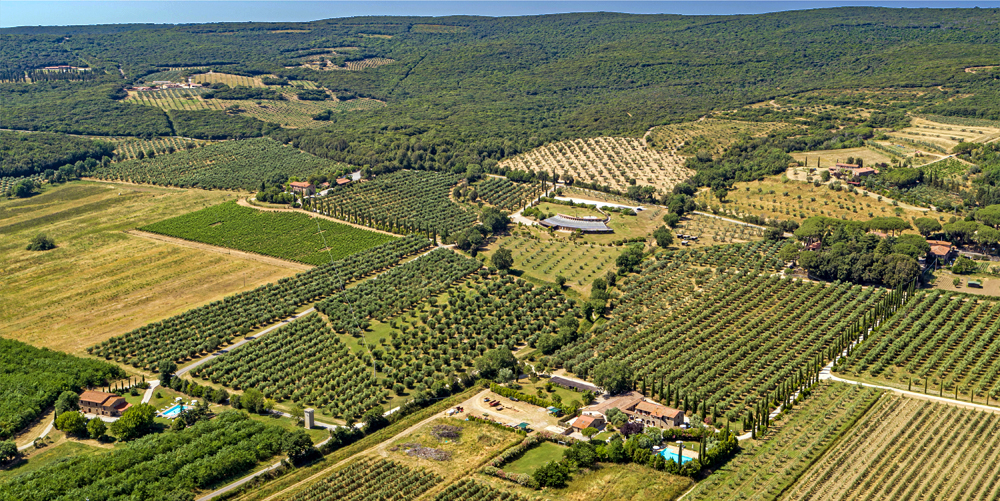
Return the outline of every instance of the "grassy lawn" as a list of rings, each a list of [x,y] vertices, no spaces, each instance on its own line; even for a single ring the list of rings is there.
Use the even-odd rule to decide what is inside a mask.
[[[250,413],[251,419],[273,425],[277,425],[287,430],[304,429],[293,419],[284,417],[280,417],[276,415],[267,416]],[[316,428],[305,430],[312,440],[314,444],[319,442],[329,437],[329,432],[323,428]]]
[[[0,200],[0,261],[4,283],[0,291],[0,335],[32,344],[77,354],[100,341],[243,290],[247,290],[295,273],[292,269],[125,234],[126,230],[235,198],[233,193],[192,189],[187,190],[108,183],[78,181],[45,189],[42,193],[26,199]],[[25,251],[26,243],[40,232],[54,238],[58,248],[44,252]]]
[[[623,248],[585,243],[576,243],[569,241],[565,234],[558,232],[554,235],[535,229],[521,229],[516,235],[503,237],[491,244],[485,254],[487,260],[501,246],[512,251],[515,273],[520,273],[522,278],[556,286],[556,277],[562,275],[567,279],[566,286],[583,295],[588,295],[593,280],[616,268],[615,261]]]
[[[605,216],[602,213],[594,209],[579,207],[574,207],[566,205],[543,202],[536,206],[536,208],[549,215],[560,214],[576,217],[593,217],[602,218]]]
[[[503,467],[503,471],[520,474],[531,474],[538,468],[551,461],[558,461],[563,458],[563,454],[567,447],[549,442],[542,442],[541,444],[529,450],[519,459]]]
[[[570,389],[564,388],[554,384],[552,393],[545,389],[546,384],[549,380],[541,377],[537,383],[533,383],[528,379],[522,379],[517,382],[524,387],[519,391],[532,395],[537,395],[537,390],[541,388],[544,399],[552,400],[554,395],[559,395],[563,402],[567,402],[575,400],[582,401],[582,392],[577,392]]]
[[[9,469],[0,470],[0,483],[16,476],[29,473],[40,469],[50,464],[81,456],[95,455],[106,450],[74,441],[65,441],[53,446],[49,446],[39,450],[17,466]]]

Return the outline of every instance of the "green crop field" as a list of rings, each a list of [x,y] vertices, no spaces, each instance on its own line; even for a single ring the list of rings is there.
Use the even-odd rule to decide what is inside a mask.
[[[339,171],[343,165],[316,157],[270,139],[252,139],[217,143],[203,147],[150,158],[127,160],[96,169],[92,175],[99,179],[171,186],[253,191],[259,189],[262,182],[279,178],[283,181],[289,176],[307,176],[313,173]]]
[[[232,201],[142,227],[141,230],[175,237],[317,265],[336,260],[395,239],[395,237],[361,229],[301,213],[272,212],[241,206]]]

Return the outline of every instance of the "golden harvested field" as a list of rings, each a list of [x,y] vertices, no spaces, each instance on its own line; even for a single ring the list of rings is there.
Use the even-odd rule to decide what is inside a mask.
[[[831,189],[831,185],[821,185],[817,187],[810,183],[794,181],[783,182],[778,176],[759,181],[734,183],[735,190],[729,192],[725,203],[720,205],[718,200],[709,191],[702,191],[697,196],[698,201],[721,209],[730,214],[746,215],[751,214],[763,217],[800,221],[813,216],[822,216],[862,221],[881,216],[896,216],[899,210],[899,216],[907,220],[919,217],[942,218],[945,214],[928,210],[921,210],[905,204],[895,206],[888,200],[873,194],[865,195],[863,190],[853,193]]]
[[[885,153],[866,147],[856,148],[830,150],[822,150],[803,152],[792,152],[790,154],[794,159],[805,167],[813,169],[834,167],[836,163],[846,163],[849,157],[856,158],[861,158],[866,166],[874,167],[875,163],[891,163],[891,157]],[[818,172],[813,176],[818,178]]]
[[[301,100],[297,98],[294,91],[285,88],[281,92],[287,99],[282,101],[272,100],[237,100],[205,99],[200,96],[201,91],[196,89],[171,89],[142,92],[130,92],[127,100],[140,104],[157,107],[167,110],[177,109],[188,110],[213,109],[222,111],[234,105],[238,106],[244,114],[264,121],[295,128],[320,127],[328,122],[313,120],[312,116],[328,109],[336,111],[352,111],[372,109],[385,106],[384,102],[367,98],[362,98],[345,101],[339,101],[332,95],[328,101],[317,101]]]
[[[198,190],[185,190],[95,182],[74,182],[49,188],[39,195],[26,199],[0,201],[0,290],[0,335],[39,346],[79,354],[88,346],[196,306],[294,274],[295,269],[129,235],[123,231],[232,199],[233,193]],[[29,240],[41,232],[53,238],[58,248],[43,253],[24,250]]]
[[[862,500],[895,499],[991,500],[1000,495],[1000,413],[975,410],[894,395],[885,395],[849,432],[800,477],[781,499],[798,500]]]
[[[918,143],[925,142],[936,146],[949,153],[952,148],[960,142],[979,142],[984,143],[1000,138],[1000,128],[983,126],[967,126],[946,124],[916,117],[912,119],[911,126],[896,132],[889,133],[890,137],[913,141]]]
[[[722,153],[724,149],[734,142],[742,135],[763,136],[775,130],[789,126],[787,124],[770,122],[748,122],[708,118],[702,120],[661,126],[653,128],[647,135],[648,143],[652,148],[676,155],[694,155],[699,150],[705,150],[715,155]]]
[[[672,153],[650,149],[640,139],[619,137],[599,137],[546,144],[523,154],[501,161],[501,167],[512,169],[554,172],[564,177],[569,174],[576,180],[599,183],[623,191],[630,186],[629,179],[634,177],[639,185],[655,186],[660,194],[669,192],[675,184],[690,177],[694,172],[683,167],[684,158]]]

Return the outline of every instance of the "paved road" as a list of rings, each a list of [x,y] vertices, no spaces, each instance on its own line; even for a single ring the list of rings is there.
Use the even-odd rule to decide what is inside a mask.
[[[150,387],[146,390],[141,403],[148,403],[151,399],[154,393],[155,387],[159,386],[160,380],[153,380],[149,382]]]
[[[187,366],[178,370],[174,375],[181,376],[218,356],[213,353]],[[286,321],[281,321],[276,324],[257,333],[251,336],[258,338],[269,333],[274,330],[286,324]],[[286,320],[293,321],[315,311],[315,307],[311,307],[301,313],[293,315]],[[227,347],[221,348],[229,351],[238,347],[251,340],[244,338]]]

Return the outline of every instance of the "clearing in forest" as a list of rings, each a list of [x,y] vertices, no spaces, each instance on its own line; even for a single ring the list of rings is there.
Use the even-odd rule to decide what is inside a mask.
[[[953,406],[895,395],[886,395],[838,442],[799,478],[783,498],[790,500],[868,500],[891,499],[994,500],[1000,495],[1000,414]]]
[[[683,167],[684,158],[675,154],[651,149],[640,139],[620,137],[597,137],[599,138],[579,139],[548,144],[500,162],[501,167],[508,169],[543,171],[558,174],[564,179],[568,176],[579,181],[607,186],[625,192],[633,183],[629,180],[634,180],[635,184],[654,186],[660,194],[669,192],[674,185],[690,177],[694,172]]]
[[[86,182],[77,182],[45,189],[43,193],[27,199],[0,201],[0,230],[5,236],[0,243],[0,269],[4,269],[0,298],[0,335],[36,345],[80,354],[85,347],[159,319],[242,290],[246,290],[294,274],[296,270],[128,235],[122,231],[231,199],[233,194],[200,190],[183,190]],[[58,248],[40,253],[25,250],[28,241],[40,232],[53,238]]]

